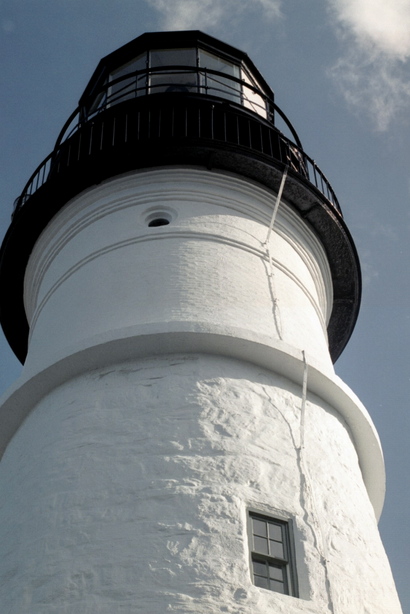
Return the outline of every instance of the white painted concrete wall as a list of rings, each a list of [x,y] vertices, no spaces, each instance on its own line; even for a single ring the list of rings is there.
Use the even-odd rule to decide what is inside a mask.
[[[265,241],[275,195],[237,177],[199,170],[171,168],[127,175],[89,190],[67,205],[45,230],[33,252],[26,274],[25,302],[31,329],[29,353],[23,376],[4,401],[0,413],[2,447],[11,438],[0,465],[0,610],[12,614],[178,613],[285,614],[397,614],[401,612],[375,520],[383,499],[383,463],[376,432],[364,408],[335,376],[327,348],[326,327],[332,304],[331,278],[325,255],[315,236],[289,207],[281,206],[269,249],[274,261],[270,270]],[[254,588],[250,576],[246,517],[248,507],[294,520],[300,599]],[[309,392],[304,422],[301,413],[303,350],[307,355]],[[170,216],[171,224],[149,229],[149,218]]]
[[[93,335],[138,325],[155,331],[165,323],[189,322],[198,331],[204,326],[232,327],[282,340],[292,346],[303,349],[328,369],[332,368],[327,346],[326,326],[332,306],[332,287],[327,262],[321,246],[306,224],[289,207],[281,206],[270,244],[270,250],[274,263],[272,277],[267,258],[266,237],[275,197],[267,190],[236,177],[199,170],[171,168],[125,176],[88,191],[71,202],[49,225],[35,247],[26,275],[25,303],[31,330],[28,364],[33,360],[47,363],[78,340],[92,339]],[[147,218],[169,215],[172,222],[167,226],[148,228]]]
[[[303,437],[301,431],[301,386],[246,362],[215,356],[177,354],[106,366],[76,378],[49,393],[32,411],[10,444],[1,462],[0,499],[0,526],[1,536],[0,581],[3,588],[2,611],[12,614],[46,614],[57,613],[111,614],[115,612],[155,614],[161,612],[200,613],[351,614],[398,614],[400,610],[389,569],[348,429],[338,414],[317,397],[308,397]],[[246,522],[247,507],[293,519],[294,525],[300,598],[285,596],[254,587],[250,576]]]

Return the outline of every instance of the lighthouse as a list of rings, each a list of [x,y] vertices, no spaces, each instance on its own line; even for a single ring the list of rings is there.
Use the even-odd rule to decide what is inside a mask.
[[[335,373],[333,364],[347,344],[357,319],[361,292],[359,260],[336,196],[326,176],[310,156],[266,81],[246,54],[200,31],[146,33],[102,59],[48,157],[34,171],[16,202],[0,255],[0,321],[11,348],[24,365],[22,376],[4,396],[0,410],[0,605],[8,614],[103,614],[122,613],[233,614],[401,614],[401,609],[377,526],[384,499],[384,464],[379,438],[369,415],[357,397]]]

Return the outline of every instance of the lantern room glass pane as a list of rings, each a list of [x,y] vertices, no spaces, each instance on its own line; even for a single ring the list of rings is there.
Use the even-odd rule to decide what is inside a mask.
[[[123,101],[146,93],[146,54],[144,53],[110,73],[109,80],[111,82],[119,80],[111,85],[109,89],[107,102],[110,104],[116,104]],[[137,71],[143,71],[139,75],[133,74]],[[126,77],[129,73],[131,77]]]
[[[204,93],[224,98],[237,103],[241,103],[241,87],[239,83],[229,78],[230,77],[240,78],[240,67],[220,57],[200,49],[199,52],[199,67],[207,70],[201,71],[201,88]],[[227,76],[213,74],[207,71],[217,71],[226,74]]]
[[[196,48],[184,48],[182,49],[168,49],[150,50],[150,67],[179,66],[189,66],[196,67]]]
[[[184,49],[172,49],[150,50],[150,93],[175,92],[197,92],[196,53],[196,49],[192,48],[186,48]],[[191,71],[185,67],[192,67]],[[172,66],[176,68],[168,68]]]
[[[242,93],[243,101],[243,105],[247,108],[255,112],[267,120],[267,112],[266,103],[263,97],[251,88],[256,88],[262,91],[262,89],[250,73],[242,67],[241,73],[241,77],[244,82]]]
[[[104,82],[101,91],[97,94],[87,110],[88,117],[95,113],[98,113],[101,109],[105,108],[107,97],[106,81]]]

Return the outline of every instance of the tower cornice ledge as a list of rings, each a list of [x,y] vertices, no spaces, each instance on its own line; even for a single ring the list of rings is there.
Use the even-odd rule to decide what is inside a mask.
[[[23,375],[0,400],[0,458],[4,453],[8,444],[20,425],[35,406],[47,393],[63,383],[93,369],[147,357],[175,354],[198,353],[228,357],[247,361],[284,377],[300,386],[302,398],[302,386],[305,364],[302,353],[282,341],[261,335],[253,335],[241,329],[198,322],[172,322],[162,326],[158,325],[134,326],[94,336],[65,350],[64,355],[50,356],[46,365],[37,363],[31,371],[26,369]],[[307,355],[306,362],[308,371],[307,380],[308,395],[318,396],[337,412],[347,424],[356,450],[364,482],[377,519],[381,516],[385,494],[385,472],[383,456],[379,438],[369,414],[358,398],[344,382],[330,370]]]

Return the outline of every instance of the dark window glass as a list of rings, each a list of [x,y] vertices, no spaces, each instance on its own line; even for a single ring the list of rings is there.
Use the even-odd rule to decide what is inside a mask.
[[[282,542],[282,526],[275,524],[271,523],[267,523],[269,532],[269,538],[277,541]]]
[[[264,562],[260,562],[254,559],[253,564],[253,570],[255,575],[257,575],[265,577],[267,573],[266,563]]]
[[[276,592],[283,593],[287,592],[285,590],[284,584],[280,582],[278,582],[271,580],[269,583],[269,589],[274,591]]]
[[[208,70],[200,71],[201,77],[201,88],[204,93],[225,98],[237,103],[241,103],[241,88],[240,84],[232,79],[232,77],[240,78],[240,67],[215,55],[199,49],[199,67]],[[226,74],[228,76],[214,74],[211,70]]]
[[[269,575],[270,579],[278,581],[283,583],[284,578],[283,577],[283,567],[270,564],[269,565]]]
[[[170,49],[150,50],[150,67],[160,67],[176,65],[177,66],[196,66],[196,50],[193,48],[187,48],[183,49]]]
[[[263,521],[253,518],[253,533],[256,535],[267,537],[267,522]]]
[[[255,576],[254,581],[255,585],[259,587],[269,589],[269,586],[268,579],[264,577]]]
[[[150,93],[173,92],[188,92],[197,91],[197,75],[195,70],[191,70],[182,67],[196,67],[196,49],[192,48],[186,49],[172,49],[150,50],[150,68],[153,69],[150,74]],[[179,65],[182,68],[178,69]],[[171,69],[172,66],[176,67]]]
[[[123,101],[146,93],[146,52],[126,64],[111,72],[109,79],[110,82],[117,81],[110,86],[108,92],[108,104],[116,104]],[[141,73],[135,74],[137,71],[142,71]]]
[[[283,544],[270,540],[269,541],[269,553],[271,557],[284,559],[285,557]]]
[[[254,548],[256,552],[264,553],[265,554],[269,554],[268,541],[266,538],[262,538],[257,536],[254,536]]]
[[[296,595],[296,576],[294,562],[290,557],[290,535],[289,524],[284,521],[252,514],[250,516],[252,536],[252,571],[254,584],[258,587],[285,594]]]

